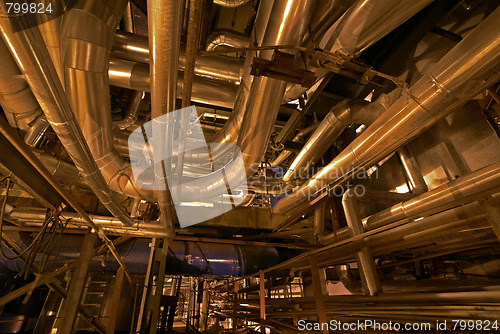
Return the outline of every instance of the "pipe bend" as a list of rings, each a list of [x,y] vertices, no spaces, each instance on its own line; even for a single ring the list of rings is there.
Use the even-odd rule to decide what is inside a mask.
[[[249,2],[249,0],[214,0],[213,2],[218,5],[224,7],[230,8],[234,8],[242,6]]]

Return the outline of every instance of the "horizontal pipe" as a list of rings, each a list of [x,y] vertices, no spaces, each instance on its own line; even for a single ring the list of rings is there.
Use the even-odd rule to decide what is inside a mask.
[[[167,274],[176,275],[182,274],[191,275],[240,276],[254,273],[278,263],[279,255],[275,247],[265,246],[237,245],[218,243],[211,243],[175,240],[170,244],[166,255],[168,263]],[[150,240],[137,238],[116,246],[117,251],[132,274],[144,275],[149,264],[144,260],[148,258]],[[83,235],[66,234],[61,239],[57,259],[49,259],[57,267],[63,266],[67,262],[77,258],[83,241]],[[92,259],[90,267],[91,272],[110,272],[115,273],[119,267],[112,257],[103,258],[99,257]],[[9,270],[17,271],[24,265],[21,260],[6,261],[3,257],[0,261],[0,265]],[[8,232],[22,249],[28,247],[18,233]],[[2,245],[7,255],[11,253]]]
[[[204,56],[197,57],[194,71],[197,76],[229,82],[235,84],[239,83],[241,78],[243,62],[239,59],[233,57],[221,56]],[[147,37],[139,35],[133,34],[118,30],[115,35],[112,48],[111,55],[114,58],[120,58],[126,60],[149,64],[149,47]],[[179,55],[179,70],[184,69],[186,60],[185,48],[181,47]]]
[[[149,65],[115,58],[110,61],[108,74],[110,84],[119,87],[148,92],[151,92],[149,72]],[[212,105],[232,109],[236,96],[237,86],[219,81],[200,77],[194,77],[192,95],[191,101],[198,103]],[[183,76],[179,75],[178,80],[177,97],[182,99]]]

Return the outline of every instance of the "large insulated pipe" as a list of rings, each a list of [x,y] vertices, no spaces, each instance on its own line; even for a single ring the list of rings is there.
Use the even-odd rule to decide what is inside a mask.
[[[3,39],[16,57],[19,66],[22,70],[28,83],[44,112],[47,119],[58,136],[68,153],[99,199],[114,216],[118,218],[126,225],[131,225],[130,219],[112,196],[111,192],[98,167],[85,141],[70,104],[53,65],[38,28],[30,28],[30,23],[26,16],[13,15],[8,13],[4,4],[0,4],[0,27]],[[74,57],[84,53],[79,50],[75,50]],[[13,32],[13,24],[18,28],[27,28]],[[109,102],[109,93],[106,97]]]
[[[226,81],[235,84],[239,83],[242,72],[242,60],[233,57],[219,56],[203,56],[197,58],[195,66],[195,73],[197,76]],[[113,41],[111,54],[113,58],[119,58],[142,63],[149,64],[149,44],[147,37],[129,33],[118,30]],[[181,47],[179,55],[179,69],[182,70],[184,68],[186,60],[185,48]]]
[[[109,71],[109,83],[114,86],[147,92],[151,91],[149,71],[149,65],[116,58],[110,60]],[[223,81],[196,76],[193,81],[192,94],[191,100],[196,103],[212,105],[230,109],[233,107],[236,96],[237,86]],[[178,76],[177,98],[182,98],[183,83],[183,75]]]
[[[351,7],[342,17],[331,34],[327,33],[319,43],[320,47],[333,52],[340,52],[346,55],[355,57],[410,18],[434,0],[404,0],[400,1],[384,0],[357,0]],[[306,90],[298,85],[294,85],[288,87],[284,102],[292,101],[303,95]],[[311,69],[316,73],[318,80],[324,77],[329,71],[320,67]]]
[[[496,9],[464,39],[436,64],[430,70],[425,76],[416,83],[368,128],[332,161],[291,195],[281,200],[272,210],[276,213],[283,213],[288,219],[294,218],[310,206],[310,201],[317,197],[325,186],[339,184],[354,172],[372,165],[420,134],[484,89],[500,79],[500,26],[496,24],[500,18],[500,9]]]
[[[25,131],[30,129],[30,124],[43,113],[36,99],[8,49],[3,40],[0,40],[0,103],[8,121],[11,126]]]
[[[129,197],[140,197],[154,202],[155,197],[152,191],[145,191],[136,187],[132,175],[130,164],[124,162],[113,147],[113,140],[108,78],[109,54],[115,30],[126,4],[125,0],[112,1],[82,0],[64,15],[61,31],[61,49],[66,88],[66,93],[73,105],[74,115],[82,130],[84,140],[88,146],[94,159],[93,163],[98,165],[107,186],[113,190]]]
[[[325,117],[297,155],[291,164],[290,167],[283,177],[285,182],[287,182],[295,178],[300,178],[307,174],[309,169],[329,148],[335,141],[344,129],[351,124],[362,124],[369,126],[400,96],[401,90],[398,89],[387,95],[383,95],[373,103],[369,103],[363,100],[349,99],[344,100],[333,107]]]
[[[167,261],[167,274],[176,275],[184,274],[190,275],[241,276],[254,273],[279,263],[279,255],[275,247],[248,246],[173,240],[166,253]],[[131,274],[143,275],[147,271],[150,239],[141,239],[137,238],[116,246],[117,250]],[[54,266],[59,267],[72,260],[77,258],[83,241],[83,235],[65,235],[60,241],[59,251],[56,259],[49,259],[55,261]],[[116,272],[119,267],[116,261],[112,257],[100,256],[94,258],[90,268],[90,272]],[[23,250],[29,245],[33,235],[10,233],[11,236]],[[13,271],[19,271],[23,264],[22,260],[6,261],[3,257],[0,261],[0,266]],[[3,245],[6,254],[12,255],[9,249]]]

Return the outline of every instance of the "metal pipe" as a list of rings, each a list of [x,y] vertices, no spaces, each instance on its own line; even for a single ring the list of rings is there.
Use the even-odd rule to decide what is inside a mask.
[[[252,274],[276,264],[279,262],[279,255],[276,248],[268,246],[242,245],[174,240],[169,244],[168,251],[165,255],[169,264],[167,268],[167,274],[174,275],[188,274],[195,275],[235,276],[242,276],[248,274]],[[115,247],[132,274],[144,275],[149,264],[146,260],[150,252],[149,244],[152,239],[136,238],[127,242],[121,243]],[[60,241],[58,257],[54,261],[54,266],[60,267],[78,256],[83,240],[83,235],[67,234]],[[115,260],[111,257],[94,258],[90,265],[90,272],[116,272],[119,267]],[[22,266],[23,261],[19,259],[10,261],[0,258],[0,266],[15,271]],[[17,232],[8,232],[21,248],[25,249],[27,245]]]
[[[354,123],[369,126],[399,97],[401,90],[399,88],[390,94],[381,96],[377,101],[370,103],[362,100],[346,99],[334,106],[322,121],[303,147],[291,164],[283,179],[287,182],[295,178],[300,178],[306,175],[309,169],[331,146],[346,127]]]
[[[131,100],[128,107],[126,114],[121,120],[112,122],[114,123],[112,124],[122,130],[124,130],[131,126],[136,122],[140,108],[141,103],[145,96],[145,92],[137,91],[132,93]]]
[[[201,17],[203,4],[203,0],[190,0],[189,5],[189,19],[186,48],[186,61],[184,69],[184,81],[182,97],[182,108],[190,106],[192,91],[192,87],[195,73],[194,71],[199,42],[199,28],[201,21]]]
[[[443,185],[405,202],[393,206],[370,216],[364,221],[364,225],[371,229],[386,225],[392,222],[415,217],[427,215],[445,210],[487,195],[497,191],[500,184],[500,163],[496,163],[465,176],[449,182]]]
[[[42,38],[37,28],[30,29],[30,23],[25,16],[13,16],[7,12],[3,3],[0,7],[1,16],[0,21],[0,27],[3,39],[16,56],[16,60],[22,68],[26,79],[42,108],[49,122],[78,168],[99,199],[111,213],[125,224],[131,224],[130,219],[124,212],[120,206],[112,196],[110,190],[94,160],[77,123],[69,101],[58,77]],[[18,28],[26,28],[16,32],[12,31],[12,23],[16,23]],[[109,103],[109,94],[107,97]]]
[[[242,73],[242,60],[233,57],[221,56],[205,56],[197,58],[194,71],[197,76],[231,82],[235,84],[239,83]],[[149,47],[147,37],[139,35],[133,34],[118,30],[113,41],[111,54],[113,58],[120,58],[126,60],[149,64]],[[185,48],[181,47],[179,55],[179,70],[184,69],[186,62],[186,52]]]
[[[246,35],[229,30],[218,30],[209,35],[207,39],[206,46],[206,51],[211,51],[215,50],[220,47],[237,48],[247,48],[250,44],[250,38]]]
[[[249,2],[251,0],[214,0],[213,2],[218,5],[224,7],[230,8],[234,8],[239,7]]]
[[[308,47],[312,45],[317,45],[327,31],[352,5],[356,0],[318,0],[311,18],[310,29],[306,32],[302,41],[301,45]]]
[[[421,0],[417,1],[409,0],[404,0],[395,2],[390,0],[358,0],[349,9],[338,22],[335,27],[330,33],[326,33],[323,38],[319,43],[320,47],[333,52],[340,52],[346,55],[355,57],[414,15],[434,0]],[[284,102],[293,101],[304,94],[307,90],[299,85],[294,85],[288,87]],[[314,71],[319,80],[325,76],[329,71],[321,67],[309,69]]]
[[[356,258],[365,294],[372,296],[379,295],[382,291],[381,284],[378,275],[372,253],[370,247],[363,247],[356,251]],[[356,237],[364,232],[362,221],[359,213],[359,209],[356,202],[356,195],[353,189],[353,187],[345,192],[342,198],[342,203],[346,218],[347,223],[353,237]]]
[[[65,14],[62,25],[62,39],[61,48],[66,85],[66,94],[73,103],[74,111],[74,116],[81,128],[83,136],[74,141],[89,148],[91,163],[96,167],[92,175],[96,173],[102,174],[102,185],[127,196],[145,198],[154,202],[155,197],[152,191],[148,192],[137,188],[133,180],[130,164],[124,162],[113,147],[112,128],[108,81],[109,51],[113,38],[114,31],[119,21],[126,4],[125,0],[114,1],[81,0],[73,8]],[[70,135],[74,135],[72,129],[65,129]],[[73,155],[74,149],[66,148]],[[80,29],[74,27],[86,27]]]
[[[318,238],[324,235],[325,229],[326,212],[327,206],[325,201],[321,203],[315,208],[313,222],[313,232],[316,238]]]
[[[410,192],[417,194],[421,194],[429,190],[428,189],[426,183],[418,167],[414,157],[411,155],[407,146],[401,148],[397,151],[400,160],[411,187]]]
[[[314,123],[306,128],[301,130],[292,138],[292,142],[299,142],[305,137],[311,133],[317,128],[319,124],[318,123]],[[276,166],[280,164],[286,160],[292,153],[293,152],[285,149],[271,162],[271,166]]]
[[[483,89],[500,79],[498,64],[500,60],[500,27],[494,23],[500,19],[500,9],[497,9],[478,25],[475,29],[436,64],[432,67],[428,73],[416,83],[369,127],[332,161],[291,195],[281,200],[272,210],[276,213],[284,213],[289,219],[295,217],[311,205],[310,202],[318,196],[326,185],[338,185],[351,173],[370,166],[418,135],[463,104]]]
[[[121,258],[117,252],[113,244],[106,236],[102,229],[94,223],[80,205],[66,190],[43,165],[35,156],[25,143],[21,141],[17,135],[4,121],[0,121],[0,131],[8,140],[30,163],[50,184],[61,196],[83,219],[85,224],[95,230],[98,236],[102,239],[104,243],[109,249],[113,256],[125,272],[129,281],[132,281],[130,275]],[[4,21],[0,17],[0,30],[4,33]],[[0,13],[5,15],[5,8],[0,2]],[[27,77],[29,82],[31,82],[31,75]],[[55,75],[54,71],[51,72]]]
[[[4,41],[0,39],[0,59],[3,59],[0,63],[0,104],[5,113],[7,120],[11,126],[25,131],[30,129],[30,124],[41,115],[43,114],[42,110],[16,63]]]
[[[50,125],[45,116],[42,115],[37,118],[29,129],[24,136],[24,140],[26,144],[34,148],[41,142],[45,133],[49,129]]]
[[[151,92],[149,73],[149,65],[115,58],[110,60],[109,69],[109,83],[114,86],[147,92]],[[233,107],[236,96],[237,86],[218,80],[214,80],[202,77],[196,76],[193,82],[192,96],[191,100],[196,103],[212,105],[230,109]],[[178,76],[177,98],[182,98],[181,94],[184,84],[182,75]]]

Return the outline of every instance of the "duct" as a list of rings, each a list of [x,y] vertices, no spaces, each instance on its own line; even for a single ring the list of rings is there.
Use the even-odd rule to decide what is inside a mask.
[[[11,24],[15,24],[22,28],[30,26],[25,16],[9,16],[4,5],[0,4],[2,18],[0,18],[0,27],[2,31],[2,36],[11,50],[23,71],[29,85],[35,95],[52,127],[80,171],[99,199],[112,214],[118,218],[125,224],[131,223],[129,218],[111,195],[109,188],[92,157],[89,148],[84,141],[82,133],[76,121],[70,104],[57,76],[56,72],[42,38],[37,28],[26,28],[14,33]],[[72,56],[82,55],[78,49]],[[109,93],[106,97],[109,102]]]
[[[195,66],[195,73],[197,76],[226,81],[236,84],[239,83],[242,70],[242,60],[233,57],[221,56],[203,56],[197,58]],[[128,33],[121,31],[117,31],[113,43],[111,54],[113,58],[120,58],[126,60],[149,64],[149,50],[148,39],[143,36]],[[186,53],[185,48],[181,47],[179,55],[179,69],[181,70],[185,67],[186,59]]]
[[[317,128],[319,124],[315,123],[300,131],[292,138],[292,142],[301,142],[301,140],[311,133]],[[285,149],[271,162],[271,166],[277,166],[286,160],[292,153],[292,152]]]
[[[0,59],[2,59],[0,66],[0,103],[5,113],[7,120],[11,126],[26,131],[31,127],[28,125],[43,113],[37,101],[33,95],[26,81],[10,53],[4,41],[0,41]]]
[[[130,103],[125,116],[121,120],[112,122],[114,123],[112,124],[122,130],[124,130],[131,126],[136,122],[140,108],[141,103],[145,95],[145,92],[135,91],[132,95]]]
[[[364,292],[368,295],[373,296],[380,294],[382,291],[381,284],[377,272],[371,249],[365,246],[356,251],[356,260],[359,269]],[[356,201],[356,196],[353,187],[345,192],[342,198],[342,203],[345,214],[346,220],[352,236],[355,237],[363,233],[364,229],[358,207]]]
[[[39,116],[34,122],[24,136],[24,140],[26,144],[32,147],[36,147],[39,144],[47,130],[49,129],[50,125],[45,116]]]
[[[223,7],[234,8],[239,7],[249,2],[249,0],[214,0],[214,3],[218,5]]]
[[[206,51],[212,51],[222,47],[233,48],[247,48],[250,44],[250,40],[248,36],[228,30],[220,30],[215,32],[208,36],[206,44]]]
[[[127,61],[120,59],[111,59],[109,69],[109,83],[114,86],[141,91],[150,92],[149,66],[145,64]],[[218,81],[200,77],[195,77],[193,84],[192,96],[191,100],[196,103],[212,105],[230,109],[233,105],[236,97],[237,86]],[[182,74],[178,76],[177,98],[182,98],[181,93],[183,89],[183,81]]]
[[[396,2],[389,0],[357,0],[342,17],[330,34],[326,33],[324,37],[319,43],[319,47],[334,52],[340,52],[349,56],[357,56],[365,50],[418,12],[432,2],[432,0],[421,0],[417,1],[409,0],[398,1]],[[288,87],[284,102],[293,101],[304,94],[307,90],[297,85],[293,85]],[[329,72],[321,67],[309,69],[314,71],[319,80]]]
[[[294,217],[310,205],[309,201],[318,196],[321,189],[327,185],[338,185],[351,173],[359,171],[372,165],[424,131],[463,104],[482,90],[500,79],[499,53],[500,47],[500,27],[494,23],[500,18],[500,8],[491,14],[443,58],[421,79],[416,83],[368,128],[324,168],[310,179],[293,194],[281,200],[272,210],[276,213],[284,213],[290,218]]]
[[[166,255],[168,263],[166,274],[173,275],[185,274],[190,275],[241,276],[254,273],[267,268],[278,263],[279,255],[275,247],[249,246],[183,241],[174,240],[170,245]],[[150,239],[135,239],[116,246],[117,250],[131,274],[142,275],[146,272]],[[54,266],[59,267],[72,260],[77,259],[83,240],[83,235],[66,235],[61,239],[57,259],[50,259],[54,261]],[[119,267],[115,260],[111,257],[103,256],[97,256],[91,261],[90,272],[116,272]],[[17,271],[24,265],[21,259],[9,261],[2,258],[0,262],[0,266],[12,271]],[[32,237],[24,237],[17,233],[11,235],[22,249],[24,250]],[[6,254],[11,254],[7,247],[3,246]]]

